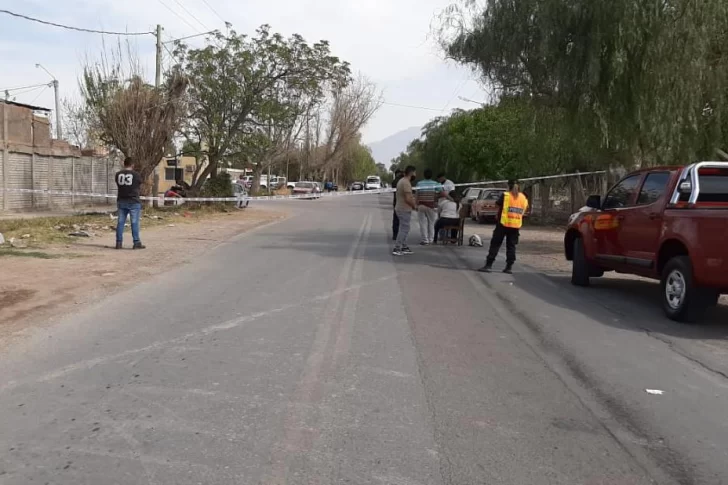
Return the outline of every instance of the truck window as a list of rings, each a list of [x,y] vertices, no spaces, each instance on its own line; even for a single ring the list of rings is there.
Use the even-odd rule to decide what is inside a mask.
[[[728,170],[722,169],[705,168],[700,170],[699,176],[700,186],[700,193],[698,198],[698,202],[705,202],[709,203],[713,202],[724,203],[728,202]],[[690,193],[684,193],[680,195],[680,201],[685,202],[689,201]]]
[[[670,178],[670,172],[657,172],[648,174],[639,194],[637,204],[640,205],[649,205],[658,201],[665,192]]]
[[[636,190],[639,182],[641,178],[641,174],[637,174],[628,177],[619,182],[607,195],[603,204],[602,209],[612,209],[626,207],[629,205]]]

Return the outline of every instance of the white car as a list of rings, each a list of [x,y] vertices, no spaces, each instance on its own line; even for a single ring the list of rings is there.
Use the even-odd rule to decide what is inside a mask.
[[[378,190],[382,188],[381,178],[377,176],[369,176],[366,180],[365,185],[365,189],[368,190]]]

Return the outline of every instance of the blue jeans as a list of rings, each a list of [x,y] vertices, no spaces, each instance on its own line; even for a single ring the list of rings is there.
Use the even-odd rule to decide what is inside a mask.
[[[140,219],[142,206],[141,203],[129,202],[117,202],[118,214],[118,220],[116,234],[116,239],[117,243],[121,243],[123,240],[123,234],[126,221],[128,215],[130,216],[133,241],[135,243],[140,243]]]

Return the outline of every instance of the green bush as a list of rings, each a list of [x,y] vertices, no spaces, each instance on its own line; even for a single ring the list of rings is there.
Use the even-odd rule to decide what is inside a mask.
[[[231,175],[225,172],[221,172],[215,177],[207,180],[202,187],[201,194],[202,197],[234,197]]]

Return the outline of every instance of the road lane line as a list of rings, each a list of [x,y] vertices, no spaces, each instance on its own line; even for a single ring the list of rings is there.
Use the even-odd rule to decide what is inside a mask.
[[[302,306],[307,306],[311,304],[328,300],[362,287],[380,284],[381,282],[397,278],[396,273],[366,282],[360,283],[319,295],[301,302],[285,305],[281,307],[240,317],[223,323],[212,325],[195,332],[191,332],[175,338],[156,342],[144,347],[129,350],[82,361],[72,364],[34,378],[25,379],[18,381],[9,381],[0,387],[0,394],[26,384],[47,382],[64,376],[77,371],[90,369],[101,364],[141,353],[162,349],[170,345],[180,344],[190,339],[236,328],[255,320]]]
[[[326,362],[327,353],[332,361],[336,343],[341,332],[341,324],[339,310],[343,303],[341,296],[345,294],[339,290],[346,287],[352,277],[356,256],[371,227],[371,214],[368,214],[363,220],[358,233],[349,250],[338,278],[334,292],[338,296],[329,300],[322,319],[317,326],[313,344],[297,387],[288,405],[288,410],[283,429],[284,438],[272,447],[272,469],[269,476],[260,481],[268,485],[285,485],[288,481],[292,456],[302,453],[309,449],[317,437],[318,431],[309,423],[316,419],[317,409],[312,404],[320,399],[322,370],[331,368],[331,361]],[[334,349],[329,349],[333,342]]]

